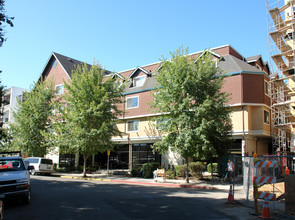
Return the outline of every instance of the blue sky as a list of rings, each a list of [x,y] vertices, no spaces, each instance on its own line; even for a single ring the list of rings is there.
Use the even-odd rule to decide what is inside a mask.
[[[245,57],[262,54],[264,61],[268,60],[267,20],[265,0],[212,0],[208,1],[200,0],[123,0],[85,0],[81,1],[75,0],[6,0],[6,14],[15,17],[13,29],[7,26],[7,40],[0,49],[0,79],[7,88],[14,86],[30,89],[41,73],[52,52],[56,52],[92,64],[94,59],[99,61],[102,66],[111,71],[117,72],[159,61],[162,56],[169,58],[169,51],[175,50],[182,44],[189,49],[190,53],[205,49],[230,44]]]

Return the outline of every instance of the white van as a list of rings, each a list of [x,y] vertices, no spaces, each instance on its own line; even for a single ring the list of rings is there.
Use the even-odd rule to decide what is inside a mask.
[[[29,157],[31,158],[27,158],[24,160],[29,162],[29,165],[34,166],[34,169],[32,170],[30,170],[30,172],[32,175],[41,174],[49,174],[53,172],[54,172],[54,168],[52,159],[50,159],[39,157]]]

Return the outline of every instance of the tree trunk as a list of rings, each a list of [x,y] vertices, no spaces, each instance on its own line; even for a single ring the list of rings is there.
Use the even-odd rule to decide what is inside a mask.
[[[188,167],[189,169],[189,163],[188,162],[189,160],[187,156],[185,159],[186,169],[185,168],[186,173],[185,171],[186,175],[186,182],[189,183],[189,171]]]
[[[86,174],[86,164],[88,156],[84,155],[83,156],[84,161],[83,164],[83,177],[84,177],[88,176]]]
[[[79,164],[79,152],[76,152],[75,157],[75,168],[78,168]]]
[[[211,161],[211,180],[213,177],[213,168],[212,157],[210,163]]]

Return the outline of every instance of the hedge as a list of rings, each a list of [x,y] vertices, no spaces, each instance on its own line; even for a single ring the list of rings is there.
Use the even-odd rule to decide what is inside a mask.
[[[143,164],[142,169],[143,173],[143,177],[146,178],[152,178],[153,176],[153,171],[160,167],[160,164],[156,162],[151,162],[153,163],[147,163]]]
[[[213,173],[218,173],[218,163],[212,163],[213,171]],[[211,163],[207,165],[207,170],[210,174],[211,173]]]
[[[183,165],[177,165],[176,167],[175,165],[176,176],[179,177],[185,177],[185,167],[187,166]]]

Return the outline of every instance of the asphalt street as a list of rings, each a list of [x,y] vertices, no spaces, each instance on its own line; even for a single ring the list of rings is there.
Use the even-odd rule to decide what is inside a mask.
[[[225,198],[219,198],[218,191],[214,190],[198,189],[176,188],[124,184],[98,181],[84,180],[77,180],[46,176],[32,176],[31,180],[32,196],[31,204],[27,205],[13,202],[6,202],[4,215],[6,220],[21,219],[37,220],[42,219],[117,219],[128,219],[256,219],[258,218],[249,214],[252,210],[239,204],[226,204]]]

